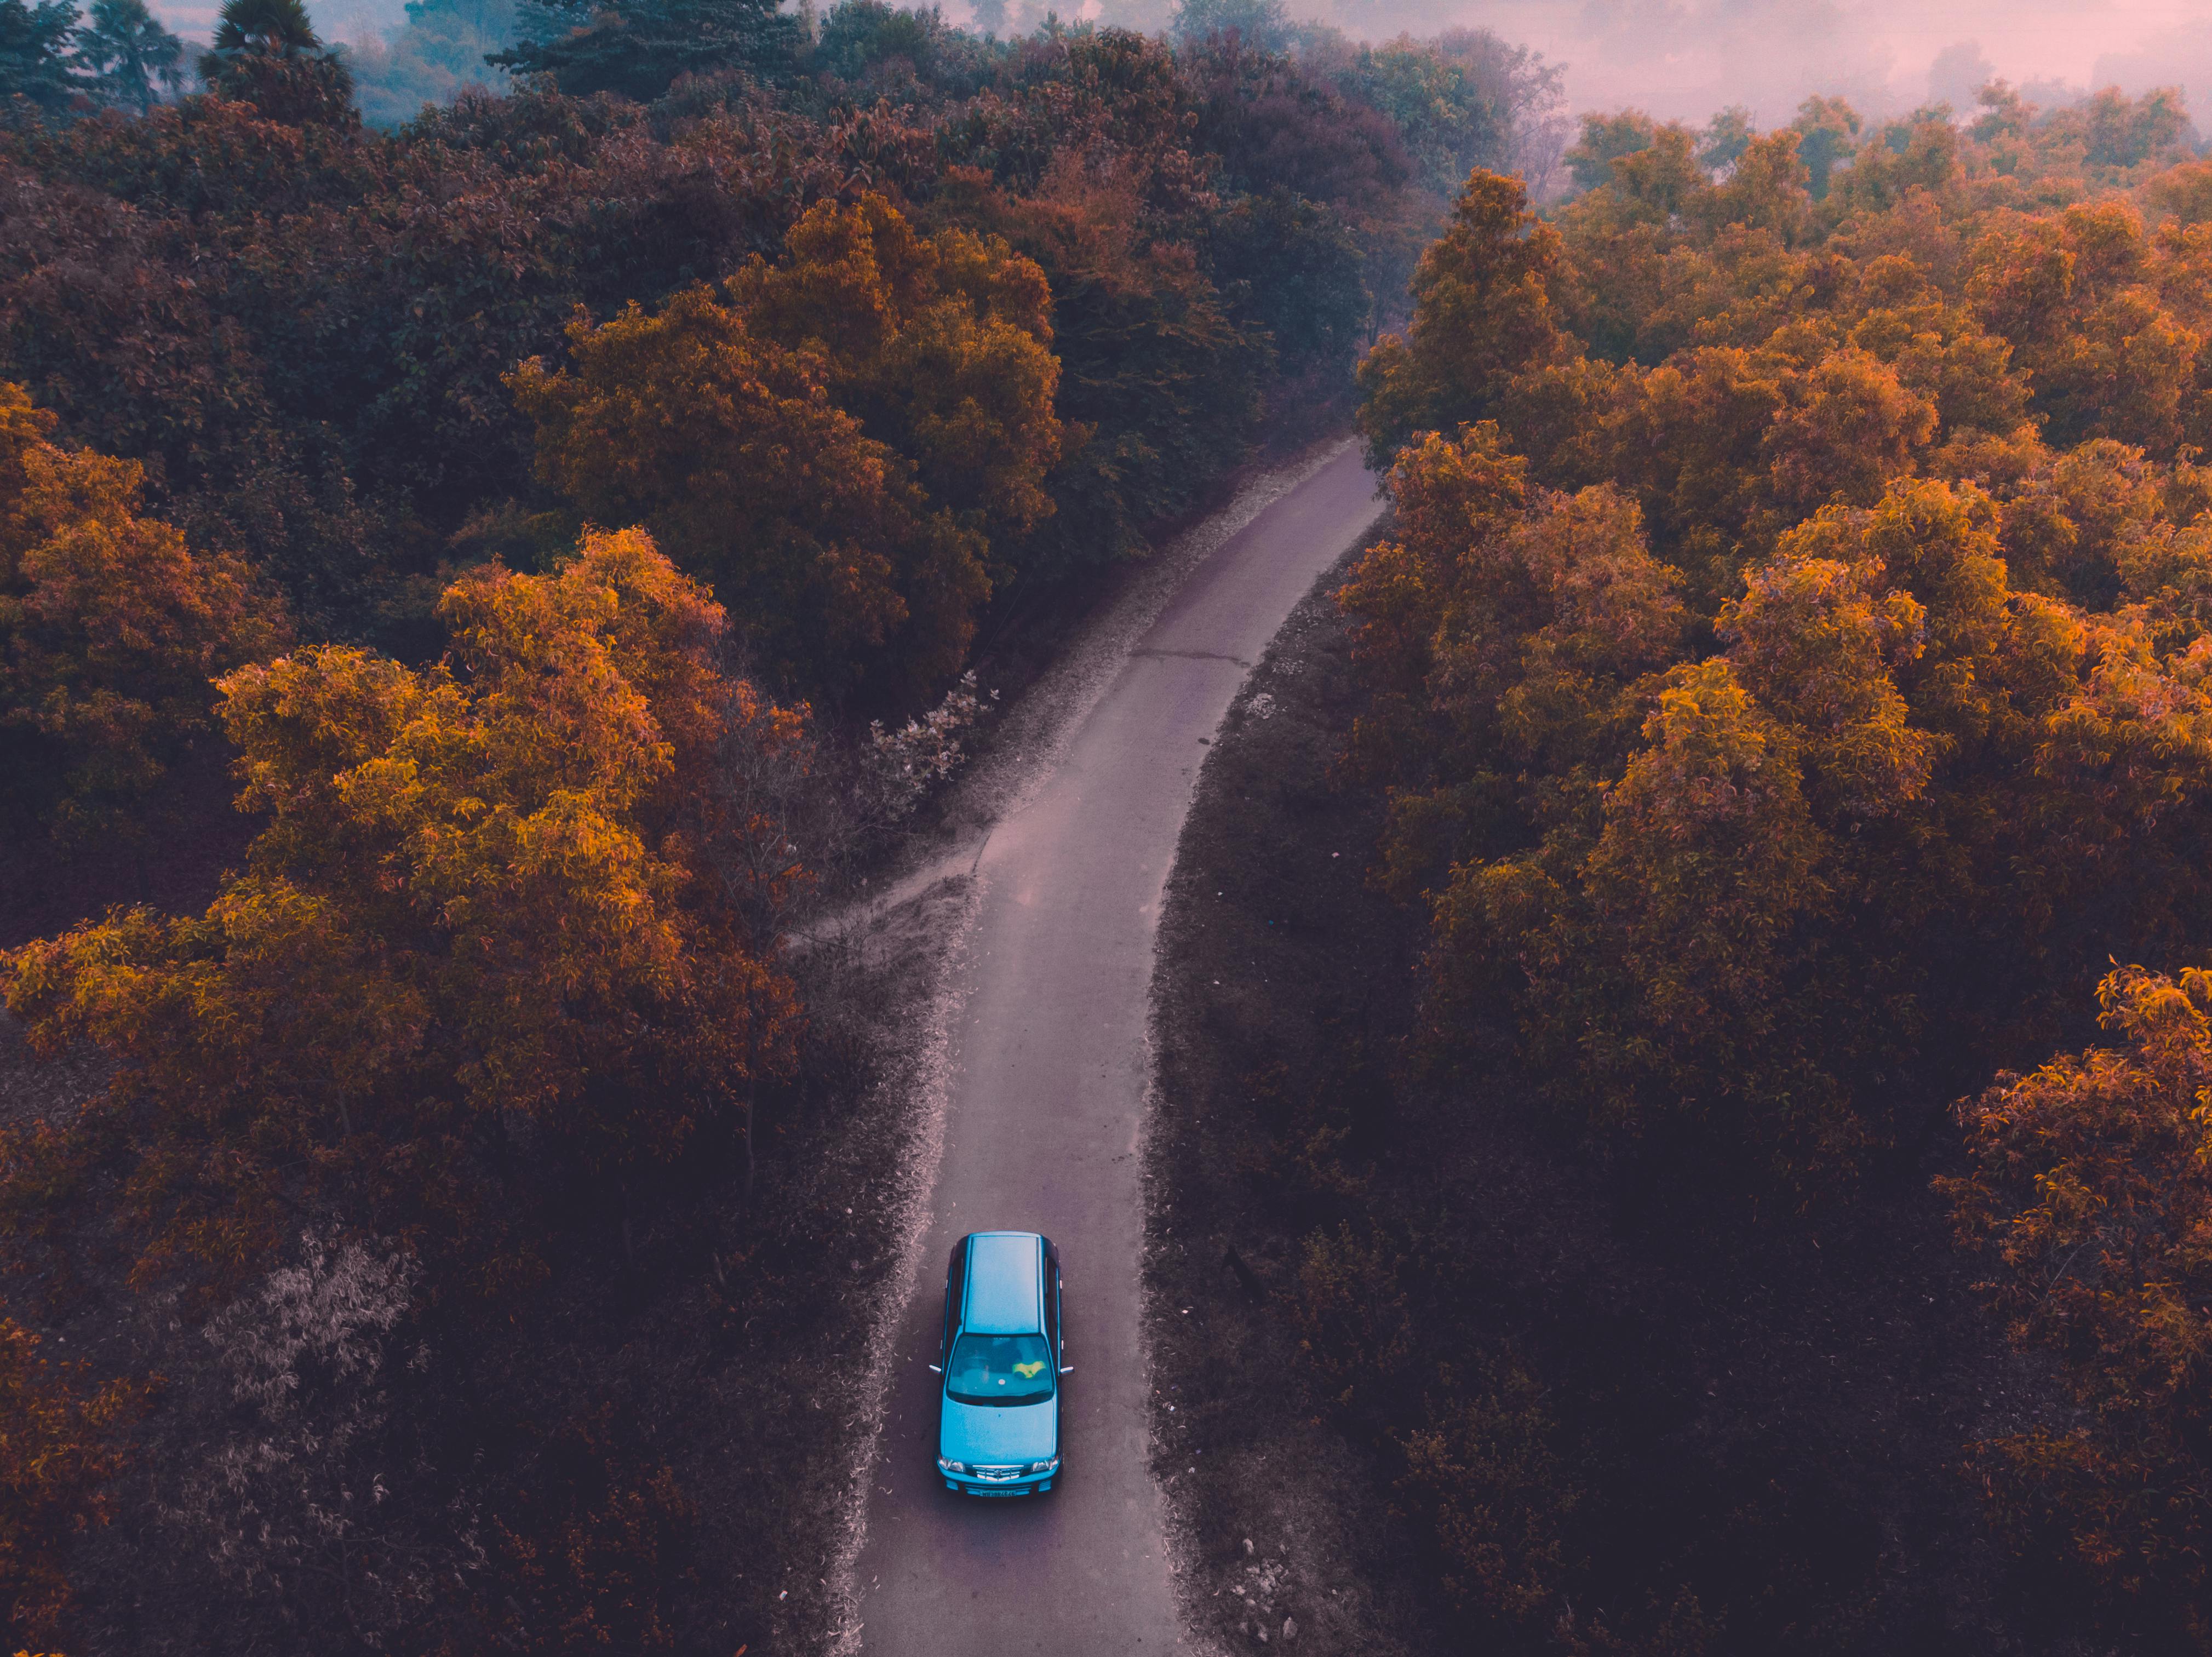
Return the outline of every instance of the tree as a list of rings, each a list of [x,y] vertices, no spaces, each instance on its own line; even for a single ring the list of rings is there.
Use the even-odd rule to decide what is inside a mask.
[[[2080,1413],[2075,1423],[2034,1426],[1978,1444],[1975,1460],[1996,1517],[2020,1540],[2054,1532],[2078,1569],[2184,1623],[2200,1618],[2208,1536],[2212,1536],[2212,1459],[2206,1448],[2212,1407],[2212,974],[2190,968],[2168,976],[2130,965],[2110,972],[2097,986],[2100,1023],[2120,1043],[2056,1059],[2027,1077],[2008,1074],[1959,1107],[1974,1163],[1968,1173],[1937,1182],[1953,1203],[1961,1242],[1992,1259],[1993,1277],[1980,1287],[2003,1315],[2014,1344],[2053,1352]]]
[[[1282,52],[1292,44],[1295,30],[1282,0],[1178,0],[1172,15],[1171,29],[1182,42],[1192,43],[1235,34],[1245,46],[1261,52]]]
[[[1935,408],[1899,384],[1895,371],[1869,354],[1846,350],[1829,354],[1802,375],[1792,377],[1789,403],[1776,416],[1763,441],[1771,458],[1772,488],[1777,499],[1802,515],[1834,499],[1867,507],[1879,499],[1887,481],[1905,471],[1936,434]]]
[[[88,21],[77,29],[75,56],[79,67],[90,76],[103,100],[143,113],[157,101],[156,82],[173,94],[180,83],[183,43],[149,13],[142,0],[92,0]]]
[[[862,100],[878,91],[902,101],[918,94],[927,97],[973,96],[988,81],[1000,55],[969,33],[946,22],[939,9],[898,8],[884,0],[842,0],[827,13],[806,62],[813,73],[835,77]]]
[[[1815,95],[1803,100],[1791,127],[1802,136],[1798,152],[1808,169],[1810,194],[1815,201],[1823,200],[1828,193],[1832,176],[1838,163],[1848,161],[1855,151],[1863,121],[1856,111],[1842,98]]]
[[[793,227],[779,264],[756,260],[726,284],[726,304],[703,288],[680,292],[653,318],[633,307],[598,329],[580,322],[570,330],[573,371],[527,363],[514,379],[519,400],[539,427],[539,474],[595,521],[646,520],[684,565],[711,579],[754,633],[775,671],[811,689],[920,700],[957,676],[989,582],[991,549],[1031,531],[1055,510],[1045,484],[1062,451],[1048,290],[1039,268],[995,239],[954,230],[922,237],[879,195],[848,207],[823,203]]]
[[[977,604],[988,589],[980,538],[929,507],[906,461],[831,400],[830,365],[820,353],[755,337],[740,313],[700,287],[679,293],[651,318],[634,306],[598,328],[581,319],[570,331],[571,367],[549,373],[533,359],[514,376],[517,400],[539,428],[539,475],[593,521],[642,519],[679,560],[734,604],[765,664],[782,681],[840,695],[863,685],[905,691],[957,670]]]
[[[787,71],[800,43],[794,15],[781,12],[774,0],[620,0],[611,5],[594,0],[525,0],[517,14],[521,37],[513,47],[489,57],[487,62],[515,72],[551,75],[562,91],[576,95],[607,91],[644,102],[657,98],[682,76],[738,69],[770,80]]]
[[[1644,726],[1643,743],[1604,801],[1603,827],[1579,877],[1586,903],[1565,902],[1541,933],[1522,945],[1535,969],[1528,1017],[1539,1052],[1577,1058],[1577,1081],[1595,1090],[1600,1124],[1638,1138],[1687,1138],[1713,1160],[1765,1162],[1764,1175],[1816,1190],[1852,1166],[1865,1137],[1823,1040],[1830,985],[1808,989],[1801,937],[1832,904],[1826,840],[1806,799],[1802,750],[1795,733],[1749,696],[1730,662],[1713,660],[1674,669]],[[1469,898],[1486,899],[1510,876],[1468,869]]]
[[[80,91],[70,70],[69,48],[78,15],[74,0],[0,0],[0,100],[26,99],[33,111],[51,116],[69,108]]]
[[[1644,111],[1626,108],[1611,115],[1593,112],[1583,115],[1579,137],[1563,155],[1577,188],[1587,191],[1597,188],[1613,181],[1612,161],[1645,149],[1653,142],[1657,125]]]
[[[9,1318],[0,1318],[0,1612],[8,1637],[32,1647],[44,1643],[74,1603],[64,1556],[74,1539],[108,1518],[111,1505],[100,1490],[125,1465],[117,1431],[147,1406],[150,1388],[120,1379],[88,1390],[85,1363],[56,1363],[38,1354],[41,1338]]]
[[[1699,163],[1713,173],[1724,173],[1733,169],[1758,135],[1753,124],[1753,112],[1744,106],[1732,105],[1716,113],[1700,134],[1697,154]]]
[[[1481,418],[1492,410],[1511,378],[1553,358],[1562,347],[1551,291],[1560,255],[1559,235],[1530,210],[1522,181],[1478,168],[1468,175],[1444,234],[1424,254],[1413,282],[1413,313],[1407,337],[1384,336],[1361,365],[1359,424],[1376,464],[1382,464],[1413,434]]]
[[[225,0],[210,51],[198,60],[199,73],[212,92],[255,106],[269,118],[295,125],[314,124],[342,127],[358,123],[352,105],[352,78],[338,55],[325,49],[310,21],[303,0]]]
[[[1455,193],[1474,166],[1510,172],[1520,163],[1519,142],[1552,118],[1560,98],[1560,71],[1526,48],[1512,46],[1486,30],[1454,29],[1426,42],[1406,36],[1362,49],[1354,61],[1334,77],[1340,88],[1387,117],[1398,130],[1427,188],[1446,197]]]
[[[925,237],[882,195],[869,191],[849,207],[827,201],[810,209],[787,233],[785,257],[773,266],[757,256],[727,286],[753,334],[793,349],[818,352],[829,365],[830,395],[874,436],[908,458],[927,496],[1000,537],[1024,535],[1054,511],[1044,483],[1062,454],[1063,430],[1054,411],[1060,367],[1052,353],[1051,294],[1042,269],[998,238],[953,228]]]
[[[2180,226],[2186,227],[2212,222],[2212,160],[2179,163],[2154,179],[2144,191],[2151,205],[2173,215]]]
[[[409,1451],[407,1431],[393,1432],[396,1404],[404,1411],[410,1380],[430,1365],[429,1349],[405,1330],[422,1270],[390,1245],[303,1235],[298,1261],[273,1269],[200,1330],[226,1385],[222,1422],[203,1429],[204,1449],[185,1472],[166,1517],[203,1548],[228,1593],[279,1604],[294,1626],[347,1633],[371,1651],[422,1625],[483,1561],[469,1496],[448,1502],[421,1499],[421,1453]]]
[[[113,1166],[125,1221],[141,1241],[140,1279],[176,1267],[217,1294],[260,1274],[307,1208],[347,1229],[391,1237],[423,1263],[426,1294],[495,1296],[532,1278],[539,1259],[532,1167],[556,1190],[578,1179],[609,1192],[744,1131],[751,1089],[787,1070],[798,1011],[773,938],[753,935],[744,869],[789,870],[790,859],[747,859],[728,844],[760,828],[725,809],[714,782],[728,744],[795,742],[804,714],[769,705],[714,666],[724,613],[637,531],[588,536],[580,555],[543,577],[488,569],[447,588],[441,611],[453,643],[446,661],[417,671],[355,648],[320,646],[224,679],[223,726],[240,751],[240,808],[266,816],[244,872],[229,876],[204,916],[121,912],[10,958],[9,1005],[40,1051],[90,1039],[124,1061],[118,1081],[73,1130],[80,1156]]]
[[[2187,112],[2186,97],[2179,88],[2168,86],[2149,91],[2137,100],[2130,100],[2116,88],[2106,88],[2092,96],[2086,107],[2087,137],[2085,159],[2092,165],[2126,169],[2154,157],[2165,159],[2193,129]]]
[[[174,527],[142,513],[143,470],[134,463],[60,449],[46,440],[55,422],[17,386],[0,381],[0,745],[19,784],[17,798],[62,834],[154,834],[162,819],[157,794],[167,776],[213,737],[211,677],[248,659],[274,652],[289,635],[281,607],[263,592],[243,561],[225,553],[192,553]]]

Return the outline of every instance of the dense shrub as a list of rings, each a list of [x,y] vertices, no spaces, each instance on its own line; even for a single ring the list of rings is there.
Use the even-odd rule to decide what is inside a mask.
[[[189,549],[174,527],[143,513],[143,470],[134,463],[60,449],[47,440],[54,417],[32,406],[21,387],[0,382],[0,762],[11,774],[14,812],[41,818],[58,835],[82,838],[147,837],[161,825],[161,784],[198,746],[213,746],[213,677],[278,646],[289,634],[283,613],[234,555]]]
[[[1976,1164],[1970,1174],[1942,1182],[1955,1204],[1962,1241],[1991,1255],[1996,1274],[1984,1287],[2018,1342],[2058,1354],[2080,1413],[2072,1422],[2039,1424],[1976,1445],[1973,1457],[2000,1520],[2016,1542],[2054,1541],[2078,1569],[2186,1626],[2192,1644],[2202,1646],[2205,1541],[2212,1528],[2212,1383],[2207,1381],[2212,1350],[2212,1156],[2208,1156],[2212,1053],[2212,975],[2192,967],[2170,977],[2129,967],[2110,973],[2098,986],[2102,1024],[2126,1045],[2055,1059],[2027,1077],[2008,1075],[1960,1108]]]
[[[67,1570],[69,1549],[88,1527],[105,1522],[111,1507],[101,1489],[124,1466],[118,1430],[144,1407],[149,1390],[143,1384],[119,1379],[98,1383],[87,1377],[88,1363],[58,1362],[40,1354],[40,1336],[9,1318],[0,1318],[0,1611],[9,1638],[37,1644],[54,1635],[74,1600]]]

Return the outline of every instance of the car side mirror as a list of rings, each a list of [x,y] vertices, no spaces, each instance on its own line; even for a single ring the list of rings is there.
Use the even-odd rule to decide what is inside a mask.
[[[942,1366],[935,1363],[932,1363],[927,1366],[932,1373],[940,1375],[944,1373]]]

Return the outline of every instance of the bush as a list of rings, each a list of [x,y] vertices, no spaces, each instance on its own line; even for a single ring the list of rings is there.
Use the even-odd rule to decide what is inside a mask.
[[[1373,1411],[1403,1379],[1414,1361],[1414,1336],[1407,1296],[1399,1278],[1408,1264],[1404,1255],[1381,1234],[1357,1235],[1347,1223],[1332,1232],[1316,1231],[1306,1238],[1288,1308],[1290,1321],[1322,1401],[1336,1410]]]
[[[417,1632],[452,1600],[451,1587],[483,1563],[469,1502],[422,1500],[422,1460],[394,1411],[394,1386],[428,1368],[430,1352],[399,1332],[412,1310],[421,1269],[389,1244],[334,1241],[303,1234],[299,1263],[273,1271],[202,1329],[245,1425],[216,1438],[167,1515],[206,1551],[228,1590],[281,1626],[322,1638],[342,1628],[368,1649],[385,1649],[398,1636]]]
[[[2169,977],[2130,966],[2111,972],[2098,986],[2101,1023],[2125,1043],[2055,1059],[2028,1076],[2000,1075],[1993,1087],[1960,1107],[1974,1161],[1972,1172],[1939,1182],[1953,1201],[1962,1242],[1994,1258],[1995,1275],[1982,1286],[2016,1344],[2055,1353],[2080,1414],[2071,1422],[2039,1424],[1977,1444],[1973,1460],[1997,1520],[2017,1542],[2054,1539],[2087,1575],[2185,1624],[2197,1648],[2209,1637],[2200,1618],[2212,1508],[2212,1259],[2204,1245],[2212,1216],[2212,974],[2192,968]]]
[[[1579,1500],[1573,1479],[1554,1448],[1558,1431],[1540,1384],[1508,1353],[1474,1375],[1442,1374],[1424,1425],[1406,1435],[1402,1447],[1406,1469],[1396,1487],[1437,1541],[1445,1593],[1462,1615],[1509,1629],[1539,1628],[1553,1615],[1571,1566],[1565,1531]]]
[[[149,1384],[118,1380],[86,1391],[85,1363],[55,1363],[38,1354],[42,1338],[10,1319],[0,1318],[0,1596],[9,1638],[34,1644],[55,1633],[75,1601],[67,1573],[67,1555],[75,1540],[91,1527],[106,1522],[112,1508],[101,1489],[125,1465],[119,1430],[146,1407],[154,1388]]]
[[[274,652],[289,634],[283,608],[262,592],[241,560],[222,553],[193,553],[171,525],[142,513],[143,470],[134,463],[60,449],[47,440],[55,422],[15,385],[0,381],[0,759],[17,778],[16,801],[61,835],[153,835],[163,821],[158,795],[171,770],[214,745],[211,678],[245,660]]]

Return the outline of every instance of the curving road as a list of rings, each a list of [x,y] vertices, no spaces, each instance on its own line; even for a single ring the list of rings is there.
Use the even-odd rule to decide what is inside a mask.
[[[1161,898],[1202,753],[1249,669],[1299,599],[1377,516],[1373,480],[1349,445],[1207,556],[1182,584],[1067,738],[1057,766],[985,842],[956,1019],[939,1164],[913,1297],[900,1315],[854,1579],[864,1648],[885,1657],[964,1657],[1170,1651],[1184,1642],[1169,1571],[1162,1499],[1151,1478],[1139,1277],[1142,1240],[1138,1146],[1148,1086],[1147,998]],[[1061,1489],[1040,1499],[964,1500],[943,1490],[930,1464],[936,1380],[931,1374],[945,1255],[965,1231],[1000,1227],[1042,1230],[1061,1246],[1066,1288],[1068,1353]]]

